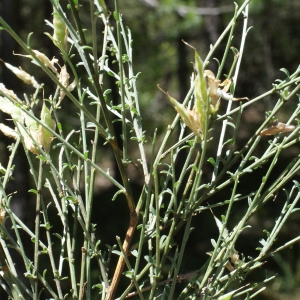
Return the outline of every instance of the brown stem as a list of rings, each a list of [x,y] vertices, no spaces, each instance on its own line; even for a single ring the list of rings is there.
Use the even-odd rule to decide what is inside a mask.
[[[120,280],[125,263],[124,257],[120,256],[116,267],[115,270],[112,281],[107,294],[106,299],[107,300],[112,300],[114,297],[118,284]],[[123,249],[126,254],[128,254],[128,253],[135,229],[137,225],[138,221],[138,214],[135,210],[134,212],[130,214],[130,220],[129,227],[127,231],[125,239],[123,243]]]

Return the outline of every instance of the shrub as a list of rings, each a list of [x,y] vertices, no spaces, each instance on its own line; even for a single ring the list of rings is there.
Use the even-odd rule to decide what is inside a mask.
[[[299,197],[299,184],[294,178],[299,172],[299,156],[292,157],[278,177],[275,169],[281,154],[297,143],[299,127],[292,125],[297,119],[299,108],[298,103],[286,122],[278,122],[276,115],[286,102],[295,101],[299,87],[299,68],[292,74],[283,68],[286,78],[275,82],[269,91],[250,100],[244,95],[234,96],[248,30],[248,1],[236,8],[233,18],[203,61],[195,49],[195,70],[191,70],[191,87],[182,103],[174,99],[171,91],[165,93],[176,109],[174,120],[157,139],[157,132],[145,132],[137,87],[138,74],[133,71],[132,39],[130,30],[124,27],[117,3],[111,15],[101,1],[96,1],[90,6],[91,30],[88,43],[79,12],[87,8],[73,0],[64,8],[57,1],[51,0],[53,8],[53,22],[47,21],[53,34],[45,33],[60,52],[61,57],[51,59],[41,52],[31,48],[31,34],[25,43],[1,17],[2,30],[7,31],[25,51],[24,60],[29,59],[43,71],[52,82],[46,89],[47,83],[41,83],[26,71],[3,62],[23,82],[31,86],[32,94],[21,97],[1,84],[0,109],[12,118],[14,126],[0,125],[3,133],[13,139],[7,164],[1,167],[1,184],[0,237],[1,284],[11,299],[37,299],[41,297],[57,299],[93,299],[100,293],[102,299],[115,299],[116,289],[119,299],[135,296],[144,299],[228,299],[241,296],[250,299],[262,291],[272,276],[258,282],[247,284],[247,275],[261,267],[268,258],[298,242],[299,236],[280,245],[276,245],[276,238],[291,215],[297,211],[296,207]],[[122,211],[122,218],[129,218],[129,225],[124,239],[116,237],[116,245],[107,245],[107,241],[98,239],[106,229],[91,222],[98,175],[117,189],[110,201],[126,201],[129,211]],[[31,228],[19,218],[11,208],[11,200],[15,195],[6,193],[7,182],[13,180],[15,155],[23,144],[32,177],[32,187],[29,192],[35,196],[36,210],[25,212],[35,219],[35,227]],[[250,231],[249,220],[289,183],[282,209],[270,231],[265,230],[255,257],[244,256],[235,245],[246,229]],[[187,254],[187,243],[193,229],[200,233],[209,232],[209,228],[193,228],[191,220],[202,216],[206,210],[219,232],[217,240],[211,238],[211,248],[206,262],[192,273],[181,274],[182,263]],[[241,149],[236,147],[242,117],[244,109],[271,94],[278,94],[278,101],[272,110],[266,113],[265,120]],[[207,69],[209,61],[226,36],[227,44],[216,75]],[[143,185],[139,196],[133,189],[128,168],[134,164],[142,174]],[[238,50],[232,46],[232,39],[237,17],[244,14],[243,33]],[[251,186],[249,193],[240,188],[243,178],[250,174],[259,177],[258,168],[265,170],[258,186]],[[119,174],[114,175],[104,168],[103,157],[116,163]],[[231,192],[230,198],[216,203],[214,196],[230,186]],[[110,101],[112,91],[107,83],[110,77],[115,81],[119,99]],[[225,63],[232,60],[232,66],[224,83],[219,80]],[[112,220],[117,219],[118,213],[101,202],[100,206]],[[14,261],[15,256],[21,256],[26,271],[23,277]],[[255,152],[267,137],[270,143],[259,156]],[[244,202],[243,213],[234,217],[233,212],[240,202]],[[183,153],[185,160],[179,174],[175,168]],[[224,207],[225,215],[217,216],[213,211],[217,207]],[[68,121],[71,112],[76,121],[75,129]],[[227,106],[226,114],[218,114],[220,106]],[[115,121],[121,124],[121,134],[115,131]],[[26,244],[29,236],[34,246],[33,252]],[[212,167],[211,180],[203,174]],[[100,32],[96,25],[100,20],[103,24]],[[212,147],[212,138],[218,141],[217,147]],[[216,136],[213,128],[220,128],[220,134]],[[112,257],[118,257],[118,263],[110,262]],[[181,129],[176,136],[177,124]],[[111,150],[115,157],[108,158]]]

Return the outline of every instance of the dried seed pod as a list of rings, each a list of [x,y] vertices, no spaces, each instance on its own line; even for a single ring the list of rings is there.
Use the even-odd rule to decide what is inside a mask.
[[[23,70],[22,69],[21,67],[17,68],[1,60],[5,65],[8,69],[9,69],[19,78],[25,83],[31,85],[36,88],[39,88],[39,85],[33,76],[32,76]]]
[[[6,97],[6,95],[8,96],[14,100],[19,103],[23,103],[22,102],[17,96],[14,92],[15,91],[6,89],[5,85],[1,83],[0,84],[0,93],[4,96]]]
[[[9,114],[15,120],[22,123],[24,119],[23,116],[23,114],[20,108],[15,105],[9,100],[8,99],[1,96],[0,97],[0,110],[5,113]]]
[[[31,116],[26,115],[25,118],[25,122],[29,135],[26,131],[23,127],[24,126],[18,126],[19,131],[23,138],[25,147],[31,152],[37,155],[41,154],[40,153],[40,150],[38,146],[37,147],[39,136],[39,126],[37,122],[30,117]]]
[[[44,54],[36,50],[32,50],[40,61],[48,68],[54,73],[57,75],[58,75],[58,72],[54,65],[58,63],[58,59],[54,58],[50,61],[50,59]],[[39,65],[31,55],[14,54],[16,55],[29,58],[33,60],[32,61],[36,64]]]
[[[65,88],[67,90],[70,92],[73,91],[77,84],[75,78],[71,84],[69,84],[69,80],[70,76],[65,65],[61,68],[61,71],[59,75],[59,80],[60,82]],[[60,104],[64,98],[66,93],[65,94],[65,90],[61,88],[60,90],[60,94],[56,107],[59,107]]]
[[[18,136],[17,132],[11,128],[1,123],[0,124],[0,131],[5,135],[11,138],[15,138],[13,139],[17,140]]]
[[[57,75],[58,75],[58,72],[54,65],[54,64],[58,62],[58,60],[54,58],[50,61],[48,57],[44,54],[36,50],[33,50],[33,51],[39,60],[48,68],[54,73]]]
[[[283,123],[279,122],[275,125],[273,125],[263,130],[258,134],[261,136],[269,136],[274,135],[279,133],[290,132],[294,131],[296,127],[297,126],[291,125],[287,125]]]
[[[204,74],[206,78],[209,92],[209,95],[211,99],[210,111],[213,115],[214,114],[218,111],[220,104],[220,98],[222,98],[226,100],[236,101],[243,100],[250,100],[246,97],[238,98],[234,98],[228,91],[230,87],[232,82],[231,79],[226,79],[223,83],[219,80],[215,79],[215,76],[212,71],[208,70],[204,70]],[[221,90],[220,87],[224,87]]]
[[[195,134],[197,136],[201,139],[202,137],[201,135],[203,131],[203,122],[202,122],[200,113],[195,110],[191,110],[187,108],[169,95],[170,94],[167,94],[176,111],[177,111],[183,121]]]
[[[199,128],[202,134],[206,131],[206,126],[207,122],[206,121],[208,117],[208,111],[209,103],[208,92],[205,79],[203,67],[203,62],[201,58],[197,52],[195,48],[192,49],[194,49],[195,59],[195,67],[198,74],[197,75],[195,81],[195,87],[194,91],[195,101],[195,112],[199,114],[197,118],[200,123]],[[192,130],[195,132],[193,129]],[[199,137],[199,132],[198,135]]]
[[[3,206],[0,206],[0,224],[3,225],[4,225],[5,218],[6,212],[6,211]]]

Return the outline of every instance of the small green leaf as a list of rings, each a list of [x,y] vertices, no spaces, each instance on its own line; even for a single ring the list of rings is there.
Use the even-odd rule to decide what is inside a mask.
[[[270,237],[270,233],[265,229],[264,228],[263,232],[266,233],[267,237],[269,238]]]
[[[126,277],[131,278],[133,277],[133,273],[135,272],[132,271],[127,271],[124,273]]]
[[[30,189],[28,192],[36,194],[38,194],[37,190],[33,189]]]
[[[92,289],[98,288],[97,289],[103,290],[103,285],[99,283],[94,285],[93,284]]]
[[[219,297],[218,300],[230,300],[231,299],[233,295],[236,291],[231,291],[233,292],[230,292]]]
[[[111,252],[119,256],[123,256],[123,253],[117,250],[114,250]]]
[[[48,254],[48,249],[47,248],[43,248],[43,251],[42,249],[40,253],[43,254]]]
[[[41,155],[38,155],[37,158],[43,161],[47,161],[47,158]]]
[[[151,257],[147,255],[143,257],[145,258],[145,259],[148,263],[155,264],[155,262],[152,257]]]
[[[159,242],[160,248],[162,246],[167,237],[168,236],[164,235],[162,236],[161,237]]]
[[[216,241],[213,239],[211,239],[211,243],[214,249],[216,246]]]
[[[72,0],[76,8],[78,8],[78,0]]]
[[[122,194],[123,192],[123,190],[118,190],[120,191],[117,191],[114,195],[112,199],[112,201],[115,201],[118,195]]]
[[[62,236],[61,235],[57,233],[53,233],[53,235],[60,239],[62,239]]]
[[[215,160],[211,157],[208,159],[208,163],[209,161],[214,167],[216,164]]]
[[[108,89],[104,91],[103,96],[105,96],[111,93],[112,91],[112,89]]]
[[[73,204],[77,204],[78,202],[79,201],[75,198],[71,196],[66,196],[66,198],[65,199]]]
[[[290,75],[287,69],[283,68],[282,68],[279,70],[286,74],[289,79],[290,77]]]
[[[115,11],[114,10],[113,15],[115,20],[118,21],[119,21],[119,17],[117,12]]]
[[[160,179],[160,184],[161,188],[164,188],[165,184],[166,184],[166,180],[164,176],[161,176]]]

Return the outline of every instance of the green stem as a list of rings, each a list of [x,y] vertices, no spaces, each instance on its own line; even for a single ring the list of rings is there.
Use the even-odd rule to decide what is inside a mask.
[[[58,293],[59,299],[63,299],[63,295],[62,290],[60,283],[60,279],[58,275],[58,271],[55,263],[55,259],[53,251],[51,235],[50,230],[51,232],[50,222],[48,216],[48,212],[46,207],[45,206],[43,199],[41,199],[41,205],[43,213],[44,220],[44,224],[46,231],[47,240],[48,244],[47,250],[49,257],[51,265],[52,272],[54,277],[54,282],[55,282]],[[45,250],[46,248],[42,249]]]
[[[234,56],[234,61],[232,65],[232,67],[227,78],[230,79],[232,75],[231,75],[236,64],[238,62],[235,74],[234,76],[233,87],[235,89],[236,84],[238,76],[240,63],[242,58],[245,41],[247,32],[248,8],[248,4],[245,8],[245,16],[243,30],[242,38],[240,48],[239,54]],[[212,180],[213,181],[217,175],[220,159],[223,147],[223,143],[227,126],[228,124],[227,119],[223,121],[221,134],[220,135],[218,149],[216,155],[217,155],[216,160],[216,162],[213,173]],[[233,18],[234,22],[233,23],[232,28],[228,41],[226,49],[228,48],[227,52],[228,51],[230,46],[233,33],[236,22],[236,18],[237,6],[236,4],[235,17]],[[218,78],[220,75],[225,61],[223,56],[223,60],[218,73]],[[226,112],[227,114],[231,109],[232,101],[229,101]]]
[[[39,171],[37,189],[36,202],[36,206],[35,215],[36,213],[35,220],[35,237],[34,258],[34,266],[36,279],[34,284],[33,299],[34,300],[38,300],[39,292],[38,284],[37,275],[39,272],[39,259],[40,253],[39,249],[40,229],[40,221],[41,201],[41,193],[42,185],[43,177],[42,179],[43,169],[43,163],[44,163],[41,159],[39,162]]]
[[[120,91],[122,110],[121,112],[122,116],[122,129],[123,151],[123,161],[125,162],[127,159],[127,142],[128,144],[127,137],[127,131],[126,116],[125,97],[124,76],[125,76],[123,68],[123,61],[122,54],[123,56],[122,44],[121,31],[120,24],[122,16],[119,13],[118,6],[118,2],[119,1],[115,0],[115,4],[116,12],[118,17],[116,21],[117,32],[118,52],[118,59],[120,78]],[[125,39],[125,36],[122,37]]]
[[[189,214],[191,215],[187,216],[185,229],[184,234],[182,240],[181,248],[179,252],[178,261],[177,259],[176,267],[174,271],[172,283],[168,298],[170,300],[175,299],[173,298],[175,290],[175,289],[177,282],[177,278],[180,270],[183,257],[184,253],[185,253],[185,249],[188,238],[190,234],[191,230],[190,225],[191,227],[192,214]]]

